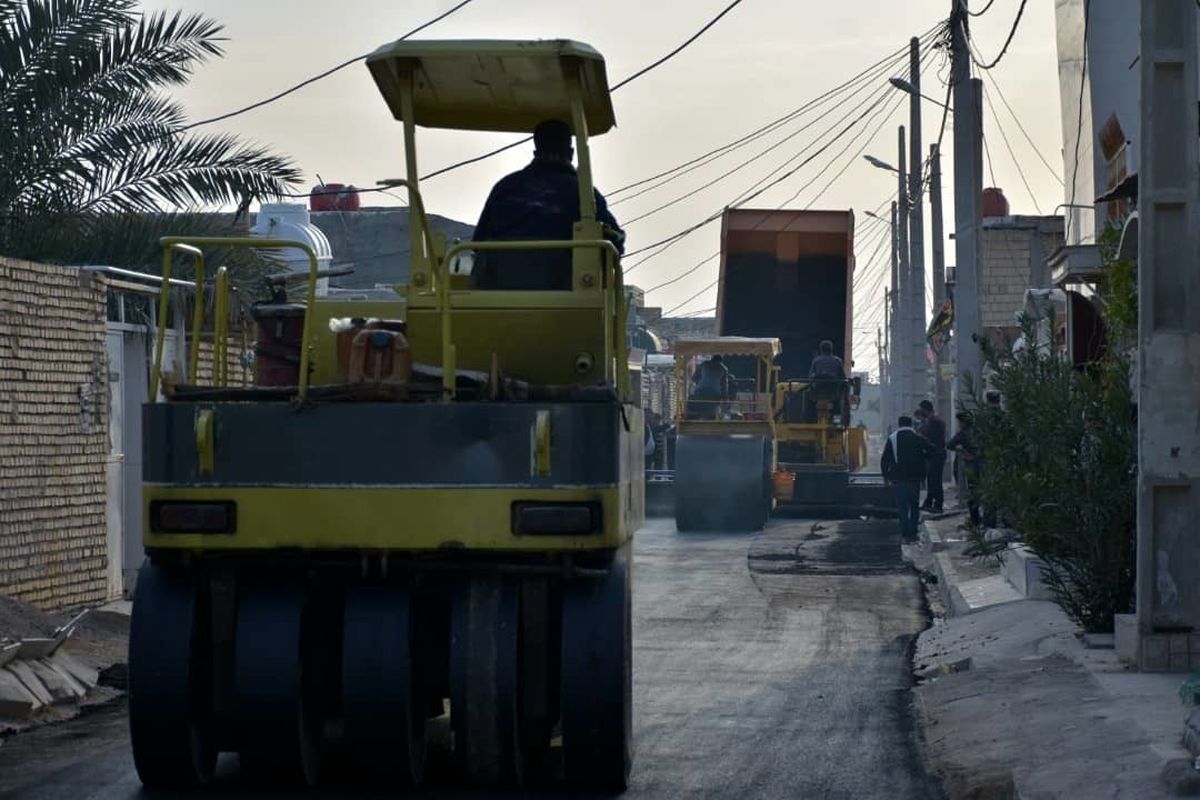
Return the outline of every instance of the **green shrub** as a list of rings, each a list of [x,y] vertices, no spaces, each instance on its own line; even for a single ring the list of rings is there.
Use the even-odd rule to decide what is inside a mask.
[[[985,504],[998,509],[1048,567],[1043,580],[1068,616],[1088,632],[1112,631],[1113,614],[1130,611],[1134,587],[1136,486],[1136,414],[1129,381],[1129,364],[1121,354],[1110,354],[1101,362],[1080,371],[1051,351],[1030,346],[1015,354],[1011,345],[983,344],[985,362],[994,372],[991,385],[1003,394],[1004,411],[985,409],[976,391],[967,403],[975,412],[975,433],[984,458],[979,490]],[[1026,342],[1035,342],[1035,325],[1032,320],[1022,320]]]

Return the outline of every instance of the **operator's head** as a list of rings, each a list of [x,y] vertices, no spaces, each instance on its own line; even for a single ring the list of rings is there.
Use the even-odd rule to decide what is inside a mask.
[[[985,396],[987,405],[989,406],[998,407],[1001,403],[1000,393],[995,390],[988,390]]]
[[[570,164],[573,160],[572,135],[570,126],[565,122],[555,119],[549,119],[538,124],[533,135],[535,146],[534,154],[536,159]]]
[[[969,427],[973,421],[970,413],[965,411],[956,412],[956,418],[960,424],[960,426]]]
[[[822,340],[819,344],[819,351],[821,355],[833,355],[833,343],[829,340]]]
[[[904,428],[911,428],[913,425],[913,420],[911,416],[905,415],[900,416],[898,421],[899,427]]]
[[[927,415],[932,415],[934,410],[932,402],[927,399],[920,401],[919,406],[920,411]]]
[[[723,358],[720,354],[716,354],[710,358],[711,363],[719,364],[723,363]]]

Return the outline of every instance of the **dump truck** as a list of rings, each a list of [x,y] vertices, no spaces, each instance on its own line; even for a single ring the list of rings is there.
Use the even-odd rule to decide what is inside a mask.
[[[346,777],[395,789],[422,782],[428,720],[448,714],[456,774],[481,786],[518,785],[533,771],[560,767],[566,781],[594,789],[623,790],[632,759],[630,542],[643,517],[643,418],[631,396],[627,368],[623,279],[613,233],[597,221],[588,143],[616,125],[602,56],[584,43],[557,41],[397,41],[366,58],[370,74],[402,130],[406,177],[385,184],[408,192],[411,274],[392,300],[361,302],[317,296],[317,254],[287,239],[163,238],[165,279],[178,258],[194,260],[196,302],[183,374],[165,373],[162,346],[172,303],[170,281],[163,280],[150,401],[145,407],[144,542],[147,559],[136,584],[129,649],[129,710],[133,763],[147,788],[190,788],[210,780],[218,752],[236,752],[245,778],[278,788],[317,783],[333,757]],[[570,240],[451,243],[431,231],[418,181],[417,128],[529,133],[546,118],[572,121],[582,213]],[[230,383],[228,319],[205,320],[206,308],[228,309],[227,283],[209,284],[203,257],[214,248],[243,247],[304,252],[311,267],[290,293],[255,305],[258,336],[254,386]],[[552,290],[472,289],[463,254],[501,251],[568,250],[569,286]],[[200,340],[217,356],[214,370],[199,369]]]
[[[854,219],[852,211],[798,210],[771,210],[732,208],[723,212],[716,323],[719,336],[776,337],[783,347],[777,359],[778,376],[773,386],[779,471],[783,472],[776,484],[790,487],[790,492],[776,492],[779,509],[833,507],[859,510],[891,507],[890,497],[880,475],[866,472],[866,429],[854,425],[853,412],[861,389],[857,381],[850,378],[853,328]],[[825,378],[809,375],[820,341],[831,341],[834,354],[842,359],[846,373],[840,378]],[[752,370],[749,362],[730,364],[734,372]]]
[[[676,463],[673,475],[675,524],[678,531],[758,531],[767,523],[773,504],[773,479],[778,459],[773,385],[777,371],[774,361],[780,354],[780,341],[774,338],[721,337],[675,341],[673,348],[676,365]],[[726,359],[752,368],[738,375],[723,366]],[[704,379],[706,366],[724,377],[716,387]]]

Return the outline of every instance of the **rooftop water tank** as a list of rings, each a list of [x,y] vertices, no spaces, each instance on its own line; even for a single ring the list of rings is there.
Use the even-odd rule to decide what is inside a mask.
[[[981,216],[984,218],[1005,217],[1009,216],[1009,204],[1002,190],[994,187],[983,189],[982,196],[982,211]]]
[[[348,186],[340,183],[315,184],[310,194],[310,211],[356,211],[360,209],[360,203],[359,190],[352,185]]]
[[[256,237],[294,240],[309,245],[316,254],[319,269],[324,270],[329,268],[332,257],[331,247],[325,234],[311,222],[309,212],[304,204],[286,203],[269,203],[261,206],[250,234]],[[282,263],[286,270],[307,273],[309,269],[308,255],[301,250],[290,248],[272,252],[273,257]],[[317,295],[324,296],[328,289],[328,278],[321,278],[317,285]]]

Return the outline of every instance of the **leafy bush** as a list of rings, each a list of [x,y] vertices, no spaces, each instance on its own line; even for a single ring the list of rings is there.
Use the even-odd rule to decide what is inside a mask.
[[[985,362],[994,372],[991,383],[1004,397],[1003,411],[984,408],[976,391],[969,402],[975,412],[975,433],[984,459],[979,489],[984,503],[998,509],[1021,533],[1027,545],[1049,566],[1043,579],[1057,601],[1071,619],[1090,632],[1112,631],[1113,615],[1131,610],[1135,574],[1136,448],[1136,414],[1129,379],[1129,362],[1120,354],[1109,354],[1102,362],[1080,371],[1048,349],[1031,346],[1015,353],[1011,345],[983,344]],[[1034,320],[1022,320],[1026,342],[1037,342]]]

